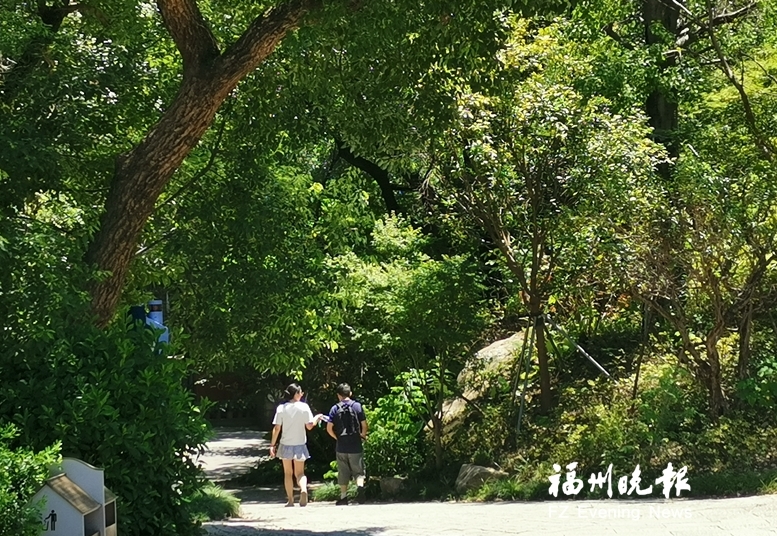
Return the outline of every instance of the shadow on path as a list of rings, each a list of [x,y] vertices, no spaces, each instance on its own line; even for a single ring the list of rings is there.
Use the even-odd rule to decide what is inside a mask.
[[[242,505],[259,504],[282,504],[285,500],[285,493],[281,485],[276,486],[266,486],[240,487],[230,488],[228,485],[225,489],[240,500]],[[298,495],[297,490],[294,495]]]
[[[260,458],[268,454],[269,443],[264,437],[267,432],[242,428],[214,428],[214,438],[207,442],[205,451],[199,461],[202,465],[207,478],[216,482],[228,481],[247,473],[255,466]]]
[[[320,530],[296,530],[265,528],[260,528],[238,522],[219,525],[208,525],[205,532],[210,536],[375,536],[380,534],[386,530],[382,527],[374,527],[350,530]]]

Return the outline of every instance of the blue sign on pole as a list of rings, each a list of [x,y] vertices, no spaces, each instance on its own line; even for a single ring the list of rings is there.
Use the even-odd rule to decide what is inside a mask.
[[[149,310],[147,313],[145,305],[136,305],[130,307],[130,316],[136,324],[142,322],[148,328],[162,331],[158,338],[158,342],[169,343],[169,329],[164,325],[163,302],[157,299],[149,302]]]
[[[159,342],[169,343],[169,330],[164,324],[163,301],[159,299],[149,301],[149,312],[146,318],[146,325],[158,330],[163,330],[163,332],[158,339]]]

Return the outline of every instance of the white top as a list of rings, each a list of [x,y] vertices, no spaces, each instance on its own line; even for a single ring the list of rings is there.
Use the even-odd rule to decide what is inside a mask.
[[[314,418],[310,408],[306,403],[299,401],[297,402],[286,402],[278,407],[273,421],[273,425],[281,425],[282,429],[281,433],[280,444],[291,446],[302,445],[306,444],[306,424],[313,423]]]

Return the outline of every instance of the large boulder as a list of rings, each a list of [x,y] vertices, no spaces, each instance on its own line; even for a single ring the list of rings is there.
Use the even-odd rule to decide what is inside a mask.
[[[509,375],[512,365],[520,352],[523,342],[523,332],[519,332],[509,337],[496,341],[477,352],[458,376],[457,380],[460,385],[464,387],[476,398],[483,390],[482,380],[484,376],[502,373]]]
[[[507,477],[507,473],[491,468],[470,464],[463,464],[460,469],[455,485],[456,491],[461,494],[481,486],[487,481],[496,480]]]
[[[443,406],[443,428],[447,434],[454,432],[466,412],[468,401],[475,401],[482,396],[490,386],[490,380],[498,376],[510,379],[515,362],[520,353],[523,342],[523,332],[519,332],[507,338],[499,340],[478,351],[459,374],[457,381],[463,392],[462,397],[446,400]]]
[[[381,494],[385,497],[392,497],[397,495],[404,489],[406,478],[400,477],[382,477],[380,480],[380,484]]]

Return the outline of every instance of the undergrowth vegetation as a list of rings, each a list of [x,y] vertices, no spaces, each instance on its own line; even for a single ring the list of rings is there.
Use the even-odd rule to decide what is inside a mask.
[[[240,500],[231,493],[223,489],[216,484],[209,482],[201,489],[195,492],[191,497],[187,508],[194,520],[198,522],[217,521],[232,517],[238,517],[240,512]]]
[[[763,400],[742,400],[725,415],[715,420],[709,418],[705,404],[705,394],[689,373],[677,364],[673,356],[657,352],[642,363],[635,397],[636,372],[611,379],[601,377],[559,382],[557,386],[558,405],[551,414],[543,416],[530,404],[518,435],[509,397],[505,391],[478,401],[479,412],[472,411],[451,444],[451,454],[461,460],[499,467],[511,474],[509,479],[487,483],[469,496],[480,499],[532,499],[549,498],[549,476],[555,473],[553,464],[561,465],[561,479],[564,483],[567,464],[577,462],[576,474],[585,484],[578,497],[604,497],[604,491],[598,487],[592,492],[587,481],[590,474],[605,473],[612,463],[612,483],[617,498],[617,477],[632,474],[639,464],[643,487],[653,483],[670,462],[676,470],[685,466],[691,489],[682,496],[716,496],[775,492],[777,469],[777,430],[773,415],[762,411]],[[755,385],[769,393],[773,379],[761,377]]]

